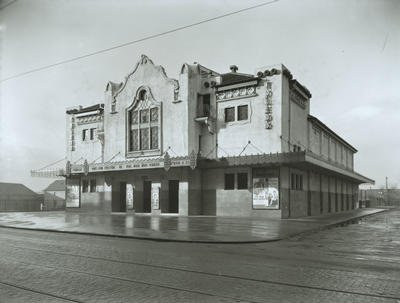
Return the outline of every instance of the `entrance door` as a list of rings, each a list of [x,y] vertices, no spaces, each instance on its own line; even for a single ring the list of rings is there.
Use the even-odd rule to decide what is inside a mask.
[[[169,180],[169,213],[178,213],[179,211],[179,181],[177,180]]]
[[[148,213],[152,212],[151,211],[151,181],[144,181],[143,186],[143,212]]]

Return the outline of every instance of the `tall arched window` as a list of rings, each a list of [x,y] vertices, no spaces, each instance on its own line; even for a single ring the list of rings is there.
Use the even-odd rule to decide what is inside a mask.
[[[149,90],[143,89],[139,90],[135,99],[133,106],[127,111],[128,119],[128,133],[129,131],[127,146],[127,154],[131,156],[140,155],[152,155],[159,154],[161,149],[160,135],[161,131],[160,129],[161,123],[161,110],[160,103],[154,101]]]

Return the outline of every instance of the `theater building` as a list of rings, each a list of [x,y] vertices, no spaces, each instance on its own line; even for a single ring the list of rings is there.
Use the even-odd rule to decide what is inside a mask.
[[[67,110],[67,165],[63,171],[66,178],[66,210],[110,212],[148,213],[154,215],[172,214],[183,215],[250,216],[290,218],[346,211],[356,208],[358,184],[374,182],[355,172],[353,157],[357,150],[317,118],[310,115],[311,92],[294,78],[290,71],[281,64],[256,69],[254,74],[239,73],[237,66],[231,66],[231,72],[219,73],[196,63],[182,65],[178,79],[169,78],[163,67],[156,65],[143,54],[132,70],[121,83],[109,82],[105,87],[104,101],[89,107],[78,106]]]

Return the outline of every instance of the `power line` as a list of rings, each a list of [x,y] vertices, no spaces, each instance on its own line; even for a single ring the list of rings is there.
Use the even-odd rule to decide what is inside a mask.
[[[152,39],[179,31],[213,21],[244,12],[250,10],[269,5],[279,1],[280,0],[273,0],[256,5],[245,8],[207,19],[194,23],[175,28],[167,31],[152,35],[128,42],[90,53],[83,55],[60,61],[59,62],[47,65],[17,74],[0,80],[0,83],[19,77],[36,72],[51,68],[60,65],[73,62],[79,60],[96,55],[120,48],[135,44],[141,42]]]
[[[2,10],[9,6],[10,5],[16,2],[18,0],[11,0],[11,1],[0,7],[0,10]]]

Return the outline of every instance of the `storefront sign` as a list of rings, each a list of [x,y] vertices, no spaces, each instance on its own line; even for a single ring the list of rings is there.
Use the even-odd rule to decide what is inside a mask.
[[[160,195],[161,183],[152,182],[151,187],[151,197],[152,209],[158,210],[159,208],[160,210]]]
[[[66,186],[66,207],[72,208],[73,207],[80,207],[80,179],[67,179]]]
[[[135,207],[133,206],[134,200],[134,189],[132,184],[126,184],[126,205],[127,209],[132,209]]]
[[[261,177],[257,178],[253,178],[253,209],[279,209],[279,179],[276,177]]]

